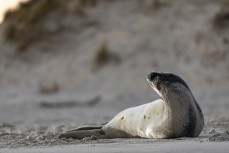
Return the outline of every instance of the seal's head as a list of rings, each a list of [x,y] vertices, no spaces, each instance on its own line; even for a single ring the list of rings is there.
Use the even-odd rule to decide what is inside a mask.
[[[169,108],[170,112],[172,112],[170,116],[171,121],[169,125],[171,126],[173,130],[173,137],[182,136],[189,136],[191,137],[198,136],[202,130],[204,125],[204,120],[202,112],[192,93],[190,89],[183,79],[176,75],[171,73],[162,73],[152,72],[147,75],[147,80],[151,86],[158,94],[162,99],[163,101],[167,103]],[[177,121],[177,120],[180,120],[179,125]],[[178,131],[174,132],[175,131],[174,129],[178,129]]]
[[[188,86],[183,79],[176,75],[171,73],[162,73],[152,72],[147,75],[147,80],[148,82],[151,86],[157,93],[161,98],[165,98],[166,95],[176,92],[176,95],[179,92],[184,91],[185,93],[185,91],[189,93],[191,92]],[[182,90],[179,89],[182,88]]]

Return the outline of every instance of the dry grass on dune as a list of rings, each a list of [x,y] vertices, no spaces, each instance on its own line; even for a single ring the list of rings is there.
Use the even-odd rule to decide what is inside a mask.
[[[32,0],[28,2],[21,3],[19,8],[15,10],[10,10],[6,13],[4,21],[6,23],[4,35],[6,41],[13,42],[16,46],[17,53],[23,53],[34,43],[45,38],[48,35],[54,33],[59,32],[60,28],[59,26],[54,30],[47,27],[47,20],[60,20],[61,17],[53,19],[54,18],[49,18],[49,15],[56,12],[59,12],[59,14],[67,14],[70,4],[74,6],[75,11],[72,12],[77,16],[84,16],[84,8],[94,6],[97,4],[97,0],[82,0],[74,1],[68,0],[72,3],[67,3],[61,0]],[[55,24],[62,21],[54,21]]]

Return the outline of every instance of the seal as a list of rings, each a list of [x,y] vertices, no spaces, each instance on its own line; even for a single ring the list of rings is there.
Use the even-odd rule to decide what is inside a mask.
[[[162,73],[152,72],[147,75],[147,80],[150,85],[156,92],[161,98],[152,102],[135,107],[129,108],[120,112],[112,119],[107,123],[103,125],[99,126],[88,126],[75,129],[71,130],[58,136],[61,138],[71,138],[80,139],[93,136],[104,139],[109,138],[132,138],[136,137],[147,138],[166,138],[189,137],[197,137],[201,132],[203,128],[204,124],[204,118],[200,107],[194,97],[190,89],[183,79],[175,74],[169,73]]]

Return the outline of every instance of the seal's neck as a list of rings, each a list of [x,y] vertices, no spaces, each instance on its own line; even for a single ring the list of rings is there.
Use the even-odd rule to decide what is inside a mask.
[[[194,101],[194,97],[192,96],[191,92],[182,92],[178,93],[172,92],[174,93],[167,94],[167,96],[163,97],[164,100],[166,104],[167,108],[167,112],[170,118],[177,121],[187,119],[187,117],[189,114],[189,108],[190,108],[194,107],[190,105],[192,105],[191,102]]]
[[[170,98],[169,100],[165,100],[168,110],[168,114],[174,118],[176,117],[177,118],[185,118],[184,114],[185,116],[187,113],[188,108],[190,107],[190,103],[188,103],[184,100],[180,98],[173,97],[172,99]]]

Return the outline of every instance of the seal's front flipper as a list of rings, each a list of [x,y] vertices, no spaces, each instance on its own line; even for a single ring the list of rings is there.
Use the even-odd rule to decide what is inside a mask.
[[[71,130],[59,135],[59,138],[69,138],[78,139],[82,139],[86,137],[89,137],[94,136],[98,138],[105,138],[105,134],[103,130],[102,129],[103,126],[84,126],[86,127],[82,127],[75,129]]]

